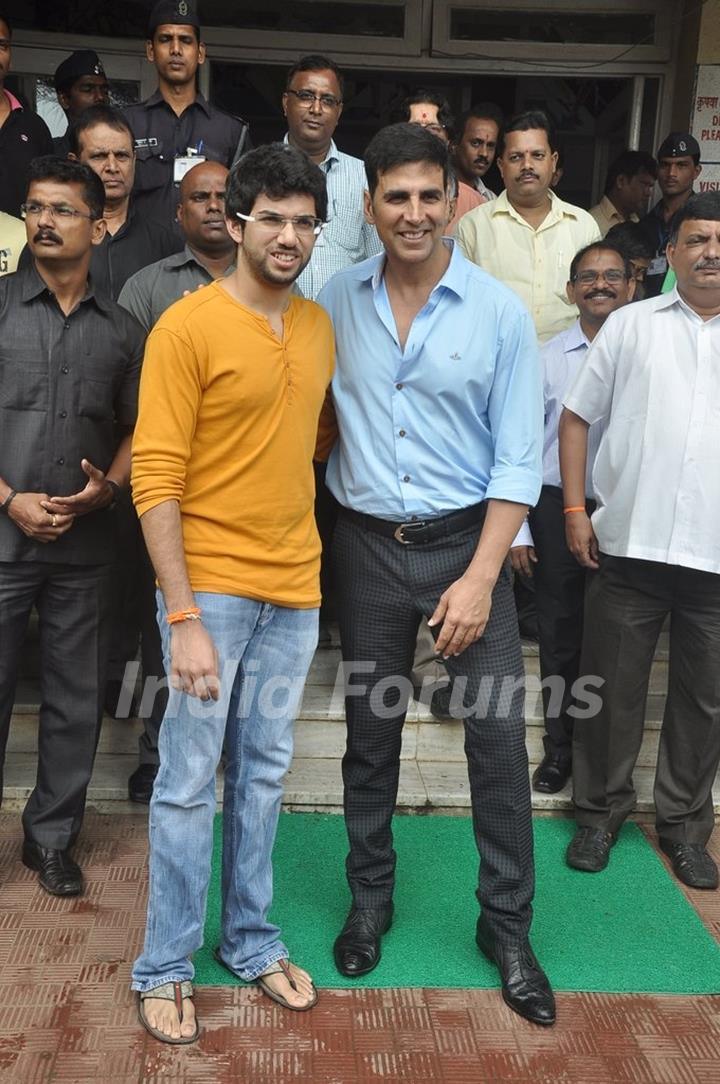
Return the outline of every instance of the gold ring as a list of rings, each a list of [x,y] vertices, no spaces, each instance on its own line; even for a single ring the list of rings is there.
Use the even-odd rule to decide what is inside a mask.
[[[57,516],[54,514],[52,516],[52,527],[56,527]]]

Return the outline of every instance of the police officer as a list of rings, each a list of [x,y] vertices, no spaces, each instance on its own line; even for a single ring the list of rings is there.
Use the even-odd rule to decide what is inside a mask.
[[[67,117],[68,129],[85,109],[98,104],[109,104],[109,84],[101,61],[96,52],[92,50],[77,50],[64,60],[55,71],[54,82],[57,98]],[[61,157],[67,157],[70,150],[67,130],[63,136],[53,138],[54,152]]]
[[[139,213],[174,228],[180,181],[186,171],[201,160],[219,161],[228,167],[249,147],[248,126],[243,120],[229,115],[209,104],[197,90],[196,79],[197,68],[205,61],[205,46],[200,37],[200,24],[193,0],[160,0],[153,8],[148,23],[146,47],[147,59],[156,66],[159,89],[145,102],[128,107],[125,112],[134,134],[137,163],[134,196]]]
[[[693,136],[686,132],[671,132],[664,140],[657,152],[658,168],[657,181],[663,196],[638,223],[654,254],[645,276],[645,297],[653,297],[660,294],[668,268],[666,250],[672,231],[674,217],[692,195],[694,182],[701,172],[699,144]]]

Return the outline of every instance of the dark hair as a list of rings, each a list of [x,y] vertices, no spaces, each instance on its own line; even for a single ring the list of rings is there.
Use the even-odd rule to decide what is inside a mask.
[[[454,138],[454,117],[447,98],[434,91],[423,88],[419,88],[403,99],[397,112],[397,122],[410,122],[410,107],[415,104],[426,103],[437,106],[438,123],[446,129],[449,138]]]
[[[128,122],[120,110],[105,104],[96,104],[85,109],[70,126],[67,133],[70,152],[77,156],[81,154],[80,137],[83,132],[102,124],[107,126],[116,131],[128,132],[131,144],[134,144],[134,134]]]
[[[671,235],[669,241],[672,245],[676,245],[681,225],[686,221],[695,220],[720,221],[720,192],[706,192],[699,194],[694,194],[687,201],[676,213],[672,221]]]
[[[9,20],[7,16],[4,12],[0,11],[0,22],[2,22],[6,25],[8,32],[8,36],[11,40],[12,36],[12,27]]]
[[[286,78],[286,91],[290,86],[295,75],[301,72],[312,71],[322,71],[329,70],[334,74],[338,82],[341,100],[344,92],[344,81],[342,73],[335,62],[326,56],[319,54],[309,54],[299,59],[288,71]]]
[[[504,153],[506,138],[509,133],[517,131],[544,130],[547,136],[548,143],[552,152],[558,151],[558,145],[552,124],[545,113],[539,110],[531,110],[513,115],[500,133],[497,149],[498,158]]]
[[[631,222],[617,223],[606,234],[605,240],[617,246],[620,250],[629,260],[642,259],[651,260],[655,254],[653,246],[649,242],[641,227],[637,223]]]
[[[440,139],[417,124],[403,122],[384,127],[375,134],[366,148],[364,160],[369,192],[373,195],[377,186],[380,174],[400,165],[421,162],[439,166],[442,170],[444,187],[448,188],[451,182],[451,173],[448,146]]]
[[[605,194],[609,194],[617,182],[618,177],[623,176],[632,178],[643,172],[647,173],[655,179],[658,171],[657,163],[654,157],[649,153],[635,150],[623,150],[613,161],[609,167],[607,174],[605,188]]]
[[[629,279],[632,277],[632,268],[627,256],[618,245],[604,240],[600,240],[592,243],[584,247],[576,253],[570,265],[569,276],[570,281],[574,281],[580,264],[586,255],[594,251],[604,251],[614,253],[619,256],[623,264],[626,278]]]
[[[90,211],[91,217],[95,220],[103,217],[105,201],[105,193],[103,184],[98,175],[88,166],[76,161],[52,155],[36,157],[31,161],[28,172],[28,189],[33,182],[51,180],[63,184],[73,184],[82,187],[82,197]]]
[[[497,125],[499,135],[503,128],[504,118],[502,110],[496,104],[489,102],[480,102],[470,107],[460,115],[456,125],[456,136],[459,141],[464,135],[467,122],[471,119],[486,119],[492,121]]]
[[[325,175],[302,151],[287,144],[277,142],[259,147],[247,153],[233,166],[228,177],[226,189],[225,213],[227,217],[234,220],[238,212],[249,215],[259,195],[264,194],[273,199],[278,199],[291,194],[309,195],[314,199],[316,216],[323,220],[327,218],[327,195]]]

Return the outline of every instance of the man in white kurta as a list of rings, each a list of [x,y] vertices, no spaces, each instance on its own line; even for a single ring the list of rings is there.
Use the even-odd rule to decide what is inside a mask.
[[[559,438],[568,544],[582,564],[598,569],[588,590],[582,672],[602,678],[598,712],[576,725],[573,751],[574,797],[578,830],[566,854],[569,865],[592,873],[604,868],[623,821],[636,805],[632,775],[642,739],[648,681],[656,643],[666,616],[671,616],[668,695],[660,738],[654,793],[659,840],[678,878],[695,888],[717,888],[718,870],[705,848],[713,828],[712,786],[720,758],[720,338],[720,193],[694,196],[678,216],[667,254],[678,280],[672,293],[621,309],[608,318],[565,402]],[[591,524],[584,510],[586,427],[602,419],[606,426],[592,473],[597,505]]]

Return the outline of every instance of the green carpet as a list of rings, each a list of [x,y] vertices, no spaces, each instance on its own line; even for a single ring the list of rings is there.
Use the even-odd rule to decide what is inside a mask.
[[[331,950],[350,903],[344,873],[346,838],[341,815],[282,814],[274,853],[275,895],[272,918],[281,928],[293,960],[311,971],[318,987],[402,987],[489,988],[499,986],[496,970],[483,959],[473,941],[478,910],[474,896],[478,861],[469,818],[438,816],[399,816],[393,821],[398,862],[394,925],[383,940],[383,958],[375,971],[361,980],[346,980],[335,970]],[[639,829],[631,823],[625,826],[606,870],[593,876],[568,869],[563,855],[575,827],[569,820],[539,818],[534,822],[537,883],[532,943],[556,990],[613,992],[709,994],[720,993],[720,950]],[[210,955],[219,940],[221,820],[218,816],[204,948],[195,957],[197,984],[226,985],[235,981]]]

